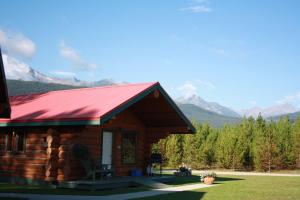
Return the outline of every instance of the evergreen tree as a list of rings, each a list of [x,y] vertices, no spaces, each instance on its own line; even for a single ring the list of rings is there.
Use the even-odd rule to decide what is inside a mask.
[[[227,168],[225,169],[235,168],[236,165],[235,160],[235,146],[237,141],[235,136],[234,129],[230,126],[225,125],[222,129],[219,135],[217,144],[216,153],[218,165],[220,167]]]
[[[166,144],[166,149],[165,156],[167,159],[168,166],[172,168],[178,168],[182,162],[183,153],[182,142],[182,135],[176,134],[171,134],[168,138]]]
[[[278,161],[279,155],[278,148],[276,145],[276,140],[275,136],[276,132],[276,125],[273,121],[268,124],[266,122],[261,116],[259,116],[256,121],[255,137],[255,141],[253,146],[254,154],[254,160],[255,168],[258,170],[269,171],[269,173],[272,169],[277,168]]]
[[[295,143],[295,147],[296,163],[296,167],[300,167],[300,116],[296,121],[293,126],[293,134]]]
[[[278,167],[285,169],[288,168],[294,168],[296,163],[296,155],[295,148],[296,144],[293,131],[292,132],[292,127],[290,121],[288,117],[282,117],[284,118],[280,118],[277,124],[277,145],[279,149],[280,159],[280,165],[282,165]]]

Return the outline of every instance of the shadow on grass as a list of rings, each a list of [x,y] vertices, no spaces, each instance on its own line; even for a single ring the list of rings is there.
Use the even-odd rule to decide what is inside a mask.
[[[78,195],[99,196],[103,196],[117,194],[131,193],[136,192],[147,191],[150,189],[147,187],[126,187],[122,188],[110,189],[91,191],[74,189],[52,188],[39,186],[23,185],[10,184],[4,183],[0,183],[0,193],[14,193],[35,194],[41,194],[62,195]],[[1,197],[0,200],[2,200]]]
[[[165,194],[151,197],[139,198],[137,199],[144,200],[154,200],[152,199],[159,200],[180,200],[184,199],[193,200],[199,200],[203,198],[205,194],[205,192],[193,191],[185,191],[183,192],[173,193],[169,194]]]

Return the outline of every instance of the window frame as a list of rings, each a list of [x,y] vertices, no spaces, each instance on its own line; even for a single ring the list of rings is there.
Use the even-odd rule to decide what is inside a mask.
[[[6,133],[5,136],[5,152],[9,152],[7,153],[13,152],[13,130],[12,132]],[[8,150],[8,146],[10,147]]]
[[[26,149],[26,141],[27,133],[25,131],[21,130],[13,130],[6,133],[5,144],[5,152],[8,153],[20,154],[25,153]],[[20,133],[23,134],[23,141],[22,148],[23,149],[19,150],[19,141],[18,136]],[[10,144],[10,148],[8,150],[8,144]]]
[[[138,162],[138,135],[139,135],[137,131],[123,131],[121,134],[121,149],[120,153],[121,163],[123,165],[130,165],[128,166],[136,165]],[[135,150],[134,154],[135,160],[133,163],[127,163],[123,161],[123,148],[124,150],[123,142],[123,138],[127,135],[134,135],[135,139]]]
[[[15,143],[15,147],[14,152],[19,153],[24,153],[26,150],[26,135],[27,135],[25,131],[17,130],[19,131],[15,131],[15,140],[14,138]],[[22,146],[22,150],[19,150],[19,138],[17,138],[20,133],[23,134],[23,138],[22,141],[23,139],[22,144],[23,142]]]

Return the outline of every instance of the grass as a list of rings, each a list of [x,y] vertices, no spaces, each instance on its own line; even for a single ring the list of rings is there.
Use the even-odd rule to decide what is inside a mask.
[[[178,200],[182,199],[187,200],[247,200],[296,200],[300,199],[300,177],[288,177],[254,176],[245,176],[223,175],[218,177],[214,187],[206,188],[195,190],[163,195],[144,198],[141,200]],[[71,189],[54,189],[35,186],[25,186],[9,184],[0,184],[0,192],[28,193],[33,194],[48,194],[71,195],[89,195],[93,196],[98,195],[106,195],[128,193],[132,192],[145,191],[149,190],[149,187],[124,188],[101,191],[83,191]],[[199,183],[199,176],[192,176],[190,177],[176,177],[176,180],[169,185],[176,186],[197,183]],[[15,200],[13,199],[4,198],[2,199]]]
[[[300,177],[280,177],[258,176],[233,176],[225,175],[218,178],[214,187],[190,191],[176,193],[144,198],[141,200],[178,200],[182,199],[189,200],[253,200],[296,200],[300,199]],[[178,177],[175,184],[186,184],[195,183],[196,179],[199,180],[197,176],[194,176],[189,178],[183,177]]]
[[[58,189],[46,187],[37,186],[21,185],[12,184],[0,183],[0,193],[16,193],[37,194],[42,194],[63,195],[79,195],[98,196],[102,196],[116,194],[132,193],[133,192],[145,191],[149,190],[149,187],[135,187],[121,188],[108,190],[94,191],[79,190],[71,189]]]

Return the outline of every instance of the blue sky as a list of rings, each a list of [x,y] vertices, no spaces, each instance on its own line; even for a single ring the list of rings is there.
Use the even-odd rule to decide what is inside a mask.
[[[138,82],[159,81],[173,97],[179,96],[183,93],[196,94],[209,101],[215,101],[235,109],[241,109],[257,106],[265,107],[284,102],[300,105],[300,1],[295,0],[279,1],[267,0],[263,1],[213,0],[147,0],[71,1],[23,1],[9,0],[1,1],[0,24],[0,30],[7,35],[13,37],[17,35],[26,40],[22,52],[13,51],[9,53],[43,73],[53,76],[74,76],[84,80],[99,80],[105,78],[111,78],[116,81]]]

